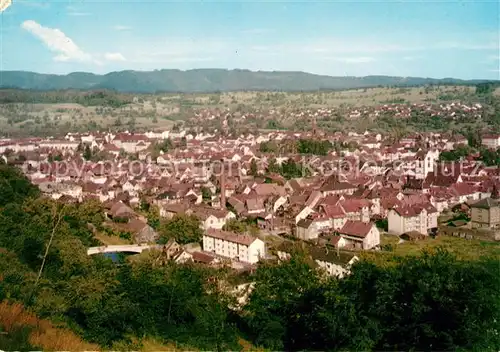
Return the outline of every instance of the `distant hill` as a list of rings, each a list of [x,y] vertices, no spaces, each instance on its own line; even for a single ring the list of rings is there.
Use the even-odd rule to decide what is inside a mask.
[[[198,69],[185,71],[169,69],[151,71],[127,71],[113,72],[103,75],[81,72],[76,72],[65,75],[44,74],[22,71],[6,71],[0,72],[0,88],[12,88],[42,90],[79,89],[85,90],[96,89],[110,89],[122,92],[150,93],[157,92],[184,92],[189,93],[227,91],[257,90],[276,91],[299,91],[332,90],[364,88],[383,86],[416,86],[428,84],[454,84],[459,85],[489,82],[485,80],[462,80],[450,78],[439,79],[412,77],[375,76],[355,77],[336,77],[312,74],[303,72],[231,70],[217,69]]]

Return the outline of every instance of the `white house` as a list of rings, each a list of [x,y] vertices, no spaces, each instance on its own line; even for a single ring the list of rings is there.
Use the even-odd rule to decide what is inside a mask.
[[[352,220],[348,220],[344,225],[338,232],[340,236],[346,240],[347,244],[353,246],[357,248],[366,249],[371,249],[376,247],[380,245],[380,233],[378,229],[375,224],[371,222],[367,222]]]
[[[209,208],[202,207],[204,208],[197,208],[193,209],[193,213],[200,219],[201,223],[201,227],[206,231],[210,229],[221,230],[226,223],[230,220],[236,218],[236,215],[232,212],[228,210],[224,209],[219,209]]]
[[[332,250],[328,250],[328,248],[316,248],[311,249],[311,253],[312,257],[318,266],[325,271],[327,275],[342,278],[350,274],[351,266],[359,260],[357,256],[351,253],[336,251]]]
[[[321,247],[309,246],[308,251],[319,269],[324,270],[327,275],[342,278],[349,274],[351,266],[360,259],[355,255],[348,252],[343,252],[336,250],[330,249],[327,247]],[[288,241],[284,241],[280,246],[278,246],[276,254],[280,261],[285,261],[290,259],[293,252],[294,244]]]
[[[489,135],[484,135],[482,138],[482,145],[483,145],[488,148],[493,149],[498,149],[496,148],[500,147],[500,134],[487,134]]]
[[[230,232],[215,230],[208,230],[203,237],[203,250],[209,252],[213,252],[218,255],[241,261],[242,262],[253,264],[257,263],[259,260],[265,256],[265,243],[261,240],[255,237],[247,235],[240,235]]]
[[[41,148],[45,148],[61,150],[75,150],[78,148],[79,144],[78,142],[74,142],[63,140],[46,140],[39,143],[39,147]]]

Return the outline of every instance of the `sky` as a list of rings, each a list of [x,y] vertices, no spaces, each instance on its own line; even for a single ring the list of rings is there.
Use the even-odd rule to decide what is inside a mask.
[[[305,1],[229,1],[95,0],[91,1],[37,0],[13,0],[12,5],[0,14],[0,69],[62,74],[78,71],[101,73],[124,70],[135,70],[216,68],[273,71],[299,71],[336,76],[392,75],[442,78],[449,77],[468,79],[500,79],[500,2],[484,0],[466,1],[334,1],[311,0]]]

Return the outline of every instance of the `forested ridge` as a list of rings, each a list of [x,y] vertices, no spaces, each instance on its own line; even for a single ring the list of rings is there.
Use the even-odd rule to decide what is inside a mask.
[[[341,280],[323,277],[311,264],[307,254],[298,248],[290,261],[282,263],[269,262],[261,264],[256,272],[245,278],[235,278],[232,272],[225,269],[217,270],[194,264],[157,263],[153,255],[118,265],[100,256],[87,256],[86,247],[99,244],[94,238],[89,225],[102,223],[102,210],[99,203],[63,204],[41,197],[37,189],[16,168],[0,163],[0,301],[0,347],[9,349],[80,350],[98,346],[102,349],[127,350],[140,349],[142,338],[149,337],[190,350],[240,350],[242,338],[254,346],[274,350],[345,350],[498,351],[500,344],[500,282],[498,258],[485,258],[479,261],[460,261],[445,250],[423,253],[419,256],[396,258],[385,266],[378,266],[368,261],[356,263],[351,276]],[[246,306],[241,311],[233,311],[234,299],[224,287],[242,279],[256,284]],[[63,340],[65,345],[49,345],[47,341]],[[43,334],[33,332],[45,325]],[[55,337],[47,332],[60,329]],[[37,318],[44,324],[33,323]]]
[[[485,80],[463,80],[451,78],[437,79],[429,78],[386,76],[378,75],[359,77],[347,77],[318,75],[304,72],[280,71],[254,71],[239,69],[230,70],[224,69],[196,69],[183,71],[172,69],[164,69],[152,71],[136,71],[130,70],[108,73],[103,75],[81,72],[75,72],[65,75],[44,74],[24,71],[2,71],[2,88],[38,89],[43,90],[76,89],[109,89],[124,92],[151,93],[156,92],[180,92],[189,93],[251,90],[308,91],[315,91],[325,89],[351,89],[384,86],[416,86],[428,84],[465,84],[475,84],[489,82]]]

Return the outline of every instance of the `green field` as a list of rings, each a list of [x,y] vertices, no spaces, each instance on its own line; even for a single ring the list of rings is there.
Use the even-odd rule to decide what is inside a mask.
[[[473,240],[469,240],[461,238],[448,236],[439,236],[433,239],[429,237],[424,240],[415,242],[410,242],[406,241],[398,245],[399,237],[391,235],[381,235],[381,246],[386,249],[379,252],[365,252],[361,253],[361,257],[380,263],[386,263],[392,261],[394,256],[399,256],[418,255],[424,250],[435,250],[438,248],[443,248],[456,255],[459,259],[466,260],[475,260],[487,257],[500,258],[500,242]],[[387,250],[389,246],[392,250]]]
[[[275,128],[274,126],[301,128],[310,123],[306,117],[301,117],[300,112],[322,108],[333,111],[330,118],[318,121],[319,126],[326,129],[332,128],[337,129],[342,127],[344,122],[342,118],[348,115],[353,109],[395,103],[411,104],[416,103],[443,103],[455,101],[476,102],[475,86],[427,86],[407,88],[369,88],[338,91],[296,92],[243,92],[172,94],[174,93],[151,94],[109,93],[103,94],[104,98],[86,98],[85,92],[62,93],[53,91],[49,92],[6,91],[7,96],[0,105],[0,130],[8,135],[50,135],[56,132],[63,133],[114,129],[119,130],[125,129],[138,131],[171,129],[175,124],[185,123],[185,126],[219,128],[220,118],[211,119],[197,118],[195,113],[210,110],[209,116],[219,111],[222,116],[229,110],[233,115],[232,122],[233,126],[244,127]],[[378,125],[362,120],[362,128],[372,128]],[[259,117],[251,119],[240,118],[250,112]],[[498,87],[492,96],[500,97],[500,91]]]

